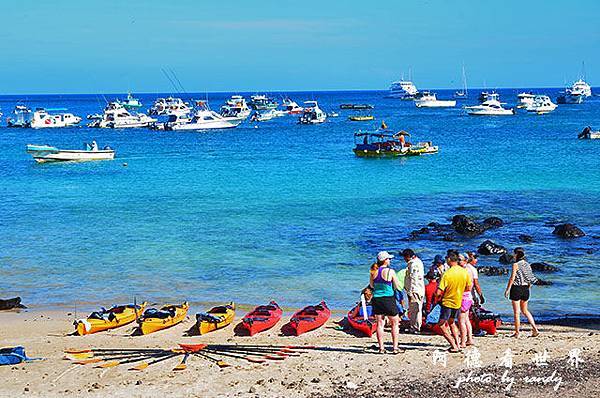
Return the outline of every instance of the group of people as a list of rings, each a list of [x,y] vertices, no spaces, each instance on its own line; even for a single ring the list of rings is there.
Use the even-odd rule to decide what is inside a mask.
[[[378,252],[377,260],[370,268],[370,282],[364,293],[370,300],[373,314],[377,322],[376,332],[380,353],[385,353],[384,342],[384,328],[387,320],[391,328],[393,353],[398,353],[398,343],[400,316],[406,314],[408,318],[407,326],[411,333],[420,333],[422,329],[437,325],[438,329],[450,345],[449,352],[459,352],[464,348],[473,344],[473,330],[470,319],[472,307],[479,307],[485,303],[485,297],[479,283],[477,267],[478,257],[474,252],[461,253],[450,248],[444,258],[438,254],[427,273],[422,261],[412,249],[405,249],[401,253],[407,267],[396,272],[391,266],[391,261],[395,257],[386,251]],[[514,250],[515,260],[505,293],[512,302],[515,330],[512,337],[519,337],[521,313],[526,316],[532,327],[532,337],[538,336],[539,332],[528,307],[531,285],[537,281],[521,247]],[[439,314],[439,318],[432,321],[433,313]]]

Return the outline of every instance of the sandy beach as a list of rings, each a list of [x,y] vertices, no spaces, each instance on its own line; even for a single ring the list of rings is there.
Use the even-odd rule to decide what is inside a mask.
[[[243,397],[368,396],[517,396],[526,392],[529,397],[556,396],[571,396],[575,390],[578,396],[589,396],[600,389],[597,363],[600,358],[600,325],[593,322],[583,327],[543,325],[539,338],[522,337],[517,340],[509,337],[509,326],[503,327],[497,335],[477,338],[476,345],[480,358],[468,351],[458,354],[448,354],[446,366],[442,365],[440,352],[446,349],[446,342],[439,336],[401,335],[400,343],[403,353],[396,355],[378,355],[372,349],[376,338],[360,338],[339,329],[337,323],[345,314],[335,313],[325,327],[298,337],[282,336],[278,327],[250,338],[234,336],[233,326],[202,336],[184,337],[185,332],[194,324],[191,318],[171,329],[145,336],[131,337],[133,325],[107,332],[83,337],[71,336],[73,315],[67,311],[38,311],[34,310],[0,313],[1,332],[0,346],[24,345],[30,357],[44,357],[43,361],[0,367],[0,376],[4,381],[0,393],[2,397],[29,396],[52,397],[90,396],[137,397],[168,395],[179,397],[239,396]],[[230,359],[231,367],[221,369],[208,361],[195,357],[190,358],[186,371],[174,372],[173,368],[181,359],[176,358],[151,366],[142,372],[130,371],[126,365],[105,369],[95,368],[93,364],[77,365],[63,358],[64,349],[107,348],[173,348],[179,343],[192,343],[310,345],[334,347],[341,351],[307,351],[300,356],[258,365]],[[513,369],[502,367],[500,362],[509,347],[512,351]],[[505,370],[514,375],[515,380],[509,392],[501,378]],[[568,360],[574,349],[580,349],[578,369]],[[542,357],[545,349],[547,354],[539,367],[533,362],[535,355]],[[470,379],[462,379],[461,389],[454,388],[460,376],[466,377],[472,371]],[[539,377],[539,380],[523,381],[525,376]],[[241,309],[237,315],[238,319],[245,310]],[[475,376],[488,374],[481,380]]]

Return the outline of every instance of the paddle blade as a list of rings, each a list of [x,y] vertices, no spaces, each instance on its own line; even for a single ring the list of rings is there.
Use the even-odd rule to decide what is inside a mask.
[[[121,363],[118,361],[109,361],[111,362],[106,362],[101,364],[96,367],[100,368],[110,368],[118,366]]]
[[[220,359],[217,363],[217,365],[219,368],[223,368],[231,366],[231,365],[221,360]]]
[[[265,361],[266,360],[261,359],[246,357],[248,358],[244,358],[248,361],[254,363],[264,363]]]
[[[87,352],[91,353],[93,351],[90,349],[68,349],[63,352],[66,354],[72,354],[89,353]]]
[[[63,359],[68,360],[79,360],[92,358],[95,355],[91,352],[85,352],[83,353],[66,353],[63,358]]]
[[[287,357],[277,356],[265,355],[264,358],[271,360],[283,360]]]
[[[147,368],[148,368],[149,364],[145,362],[131,368],[128,370],[142,371]]]
[[[95,363],[102,362],[103,360],[99,358],[91,358],[93,359],[88,359],[72,362],[75,364],[83,365]]]

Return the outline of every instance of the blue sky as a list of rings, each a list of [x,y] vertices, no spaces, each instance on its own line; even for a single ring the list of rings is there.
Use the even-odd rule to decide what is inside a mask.
[[[386,89],[391,81],[412,70],[412,77],[419,87],[428,89],[460,86],[461,66],[464,61],[470,87],[507,87],[556,87],[577,77],[585,60],[588,79],[592,85],[600,83],[600,1],[500,1],[496,2],[435,0],[427,1],[267,1],[145,0],[113,1],[24,0],[17,2],[3,2],[0,8],[0,39],[2,52],[0,66],[0,93],[49,93],[152,92],[172,91],[160,68],[174,69],[186,90],[191,92],[218,91],[353,89]]]

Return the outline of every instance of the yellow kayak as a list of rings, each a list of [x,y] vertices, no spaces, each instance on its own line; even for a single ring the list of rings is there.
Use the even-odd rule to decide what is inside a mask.
[[[145,335],[177,325],[185,319],[189,308],[189,303],[185,302],[180,305],[165,305],[158,310],[154,308],[149,309],[145,311],[139,322],[141,334]]]
[[[76,333],[81,336],[95,333],[120,327],[126,325],[135,321],[137,317],[141,316],[147,304],[146,302],[136,306],[132,305],[115,306],[107,310],[103,309],[100,311],[94,312],[85,319],[81,319],[74,322]]]
[[[350,115],[349,120],[354,121],[370,121],[374,120],[374,116],[370,115],[366,115],[362,116],[358,115],[360,116],[351,116]]]
[[[196,324],[200,335],[202,335],[212,331],[226,327],[233,322],[235,315],[235,304],[231,302],[227,305],[214,307],[205,313],[200,313],[196,314],[197,323]]]

